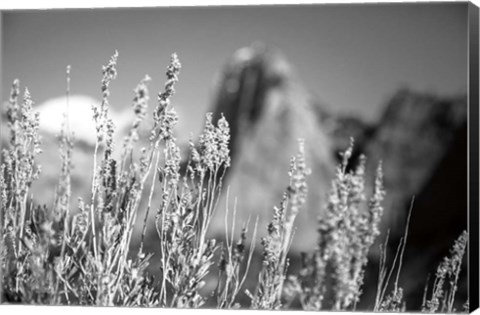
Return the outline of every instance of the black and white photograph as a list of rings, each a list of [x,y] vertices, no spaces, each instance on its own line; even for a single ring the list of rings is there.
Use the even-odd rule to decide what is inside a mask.
[[[79,306],[186,309],[331,311],[338,312],[376,312],[469,313],[478,307],[478,221],[478,192],[478,165],[471,170],[469,163],[478,162],[478,6],[469,2],[401,2],[393,3],[337,3],[83,8],[5,9],[0,10],[1,57],[0,210],[0,305]]]

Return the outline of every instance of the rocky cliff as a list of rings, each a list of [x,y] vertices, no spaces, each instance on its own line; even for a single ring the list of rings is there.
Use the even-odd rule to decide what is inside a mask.
[[[321,201],[328,189],[335,163],[332,148],[332,140],[329,136],[325,125],[318,123],[318,116],[306,90],[302,86],[283,56],[278,52],[260,44],[239,50],[228,62],[223,71],[221,82],[213,108],[214,117],[219,118],[223,112],[231,128],[231,144],[232,166],[227,175],[226,183],[229,187],[229,198],[221,201],[212,229],[220,235],[224,230],[224,205],[227,201],[231,212],[236,203],[237,211],[237,229],[250,218],[259,217],[259,228],[262,234],[271,217],[273,207],[279,203],[288,183],[288,173],[290,157],[298,151],[298,139],[303,138],[305,142],[307,162],[315,175],[308,178],[309,194],[307,207],[311,211],[303,211],[297,218],[298,229],[291,248],[307,250],[313,246],[316,238],[315,223],[321,207]]]
[[[415,197],[404,266],[407,292],[422,292],[428,273],[434,273],[436,267],[456,238],[467,225],[467,109],[466,96],[445,98],[404,88],[396,92],[385,106],[379,120],[372,124],[367,124],[356,118],[355,114],[341,116],[330,113],[316,100],[312,98],[280,51],[258,44],[240,50],[229,60],[224,68],[212,110],[217,119],[223,113],[232,127],[232,165],[226,180],[229,187],[229,203],[231,210],[236,202],[238,228],[249,217],[259,217],[259,232],[262,236],[271,215],[271,208],[278,203],[286,186],[289,157],[296,152],[298,138],[305,138],[308,165],[313,169],[309,181],[309,193],[306,208],[297,218],[297,230],[291,249],[293,254],[313,249],[315,245],[317,217],[322,215],[322,207],[338,158],[338,153],[347,148],[350,136],[356,139],[354,158],[364,153],[367,157],[367,184],[371,184],[378,161],[383,161],[385,187],[387,192],[381,239],[389,228],[391,244],[395,247],[404,230],[406,216],[411,200]],[[223,214],[220,210],[213,228],[215,232],[222,233],[224,228]],[[419,304],[417,294],[410,299]],[[376,250],[372,253],[374,262]]]

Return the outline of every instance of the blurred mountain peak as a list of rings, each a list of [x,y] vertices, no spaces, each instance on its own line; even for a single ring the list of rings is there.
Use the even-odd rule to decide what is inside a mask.
[[[309,186],[319,188],[312,191],[309,207],[316,210],[302,212],[297,219],[299,226],[306,225],[317,220],[318,200],[327,190],[328,183],[318,178],[330,178],[334,163],[330,141],[323,126],[318,123],[319,118],[309,94],[294,73],[293,68],[280,50],[261,43],[255,43],[247,47],[239,49],[227,61],[221,72],[221,76],[212,108],[214,120],[220,119],[222,113],[230,124],[231,134],[230,148],[233,165],[228,171],[227,182],[231,196],[239,197],[219,202],[224,205],[227,201],[231,210],[236,202],[239,211],[237,220],[238,228],[250,218],[259,217],[259,227],[265,227],[271,218],[271,208],[279,202],[288,184],[288,174],[290,157],[298,153],[298,138],[305,139],[307,164],[321,177],[309,177]],[[294,246],[299,247],[306,244],[304,238],[315,240],[315,230],[304,229],[298,232],[299,237],[294,240]],[[223,233],[224,207],[220,208],[216,215],[212,229],[218,233]]]
[[[264,82],[265,83],[272,87],[279,85],[292,77],[293,73],[292,67],[283,54],[279,49],[263,42],[257,41],[248,46],[238,49],[227,62],[223,70],[224,75],[233,76],[244,69],[250,68],[261,68]]]
[[[249,216],[260,216],[260,226],[265,226],[270,218],[272,207],[279,201],[288,181],[287,173],[289,157],[296,153],[298,138],[304,138],[307,152],[307,161],[313,171],[309,179],[309,194],[306,209],[299,216],[297,222],[299,228],[291,250],[304,250],[315,247],[317,218],[322,212],[323,202],[328,191],[339,153],[347,148],[350,137],[355,138],[355,149],[352,164],[361,153],[368,157],[367,185],[372,184],[377,163],[383,161],[387,194],[384,228],[390,227],[399,233],[403,233],[404,220],[408,205],[413,195],[420,195],[432,184],[430,180],[440,173],[448,172],[449,167],[461,168],[465,165],[438,167],[451,152],[453,145],[462,137],[461,130],[466,121],[466,98],[462,96],[448,98],[403,87],[395,92],[383,108],[379,121],[365,124],[355,113],[348,115],[329,112],[320,102],[311,95],[296,76],[286,57],[277,49],[261,43],[255,43],[236,51],[224,66],[212,108],[214,119],[225,116],[231,127],[231,145],[232,165],[227,178],[226,186],[230,186],[230,196],[238,196],[238,209],[242,211],[237,221],[240,225]],[[416,216],[421,216],[426,210],[418,208]],[[454,238],[459,225],[449,237]],[[454,198],[463,198],[460,194]]]

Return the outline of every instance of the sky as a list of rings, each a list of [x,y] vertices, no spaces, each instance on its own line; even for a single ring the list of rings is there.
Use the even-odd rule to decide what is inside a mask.
[[[71,93],[100,99],[101,65],[105,64],[116,49],[119,51],[118,78],[111,85],[111,104],[118,110],[130,108],[134,87],[145,74],[151,75],[152,107],[156,92],[163,88],[166,67],[172,52],[177,52],[183,65],[173,102],[180,114],[187,116],[183,127],[195,132],[201,127],[202,120],[197,118],[208,110],[214,94],[213,80],[227,60],[236,50],[259,40],[281,50],[292,65],[301,81],[327,107],[335,111],[352,113],[367,120],[372,120],[379,116],[381,107],[398,88],[407,86],[417,90],[449,95],[467,92],[467,3],[416,4],[318,5],[233,7],[155,8],[12,11],[4,11],[2,19],[2,98],[6,101],[13,78],[19,78],[24,86],[28,86],[37,105],[65,94],[65,66],[72,65]]]

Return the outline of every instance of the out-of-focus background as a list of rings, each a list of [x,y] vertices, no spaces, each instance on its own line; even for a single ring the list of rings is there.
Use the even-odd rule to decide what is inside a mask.
[[[201,126],[200,120],[195,118],[207,109],[212,98],[213,79],[228,57],[236,50],[258,40],[279,48],[288,58],[306,87],[327,106],[335,111],[357,112],[360,117],[371,120],[379,117],[381,106],[399,86],[405,85],[446,95],[466,91],[466,61],[467,37],[466,6],[459,4],[398,4],[366,5],[270,6],[238,7],[113,9],[55,10],[5,13],[3,20],[3,92],[7,94],[12,80],[19,77],[30,90],[39,104],[64,94],[64,69],[67,64],[72,65],[72,93],[99,98],[100,67],[117,48],[120,53],[118,69],[120,74],[112,88],[111,104],[119,111],[128,108],[133,88],[146,72],[153,78],[152,86],[159,88],[163,82],[163,73],[170,54],[174,51],[178,53],[184,67],[175,102],[177,109],[185,113],[181,130],[197,132]]]
[[[74,160],[74,196],[88,197],[94,129],[91,117],[91,105],[100,100],[101,67],[115,51],[119,50],[118,77],[111,85],[112,115],[118,127],[117,145],[121,145],[121,132],[132,123],[131,104],[134,86],[148,73],[152,78],[150,107],[154,106],[157,92],[162,90],[170,54],[176,51],[183,65],[173,104],[180,117],[177,136],[181,144],[200,133],[206,111],[213,111],[216,117],[224,113],[232,128],[232,166],[227,178],[231,196],[236,196],[239,225],[250,216],[260,216],[259,234],[263,235],[273,206],[277,204],[286,185],[289,157],[296,152],[298,136],[306,140],[307,160],[313,171],[309,181],[309,197],[306,210],[297,218],[298,229],[292,247],[292,256],[314,249],[316,217],[320,215],[339,152],[345,149],[351,136],[356,140],[355,158],[361,153],[367,154],[369,185],[373,180],[373,170],[381,159],[384,165],[387,194],[381,240],[390,228],[393,251],[403,232],[406,213],[412,196],[416,197],[404,267],[403,282],[411,308],[417,309],[428,273],[434,274],[436,267],[462,229],[466,229],[467,203],[466,99],[467,87],[467,5],[463,3],[432,4],[305,5],[283,6],[63,10],[4,12],[2,19],[2,101],[7,100],[11,82],[18,77],[23,87],[28,87],[40,113],[44,152],[40,161],[44,168],[43,179],[32,187],[38,202],[50,203],[59,170],[59,159],[55,142],[65,107],[65,66],[71,65],[70,124],[77,138]],[[375,249],[366,281],[366,308],[376,281]],[[221,237],[224,228],[222,205],[212,226],[212,234]],[[155,236],[152,232],[150,248],[155,251]],[[458,294],[466,296],[465,280]]]

